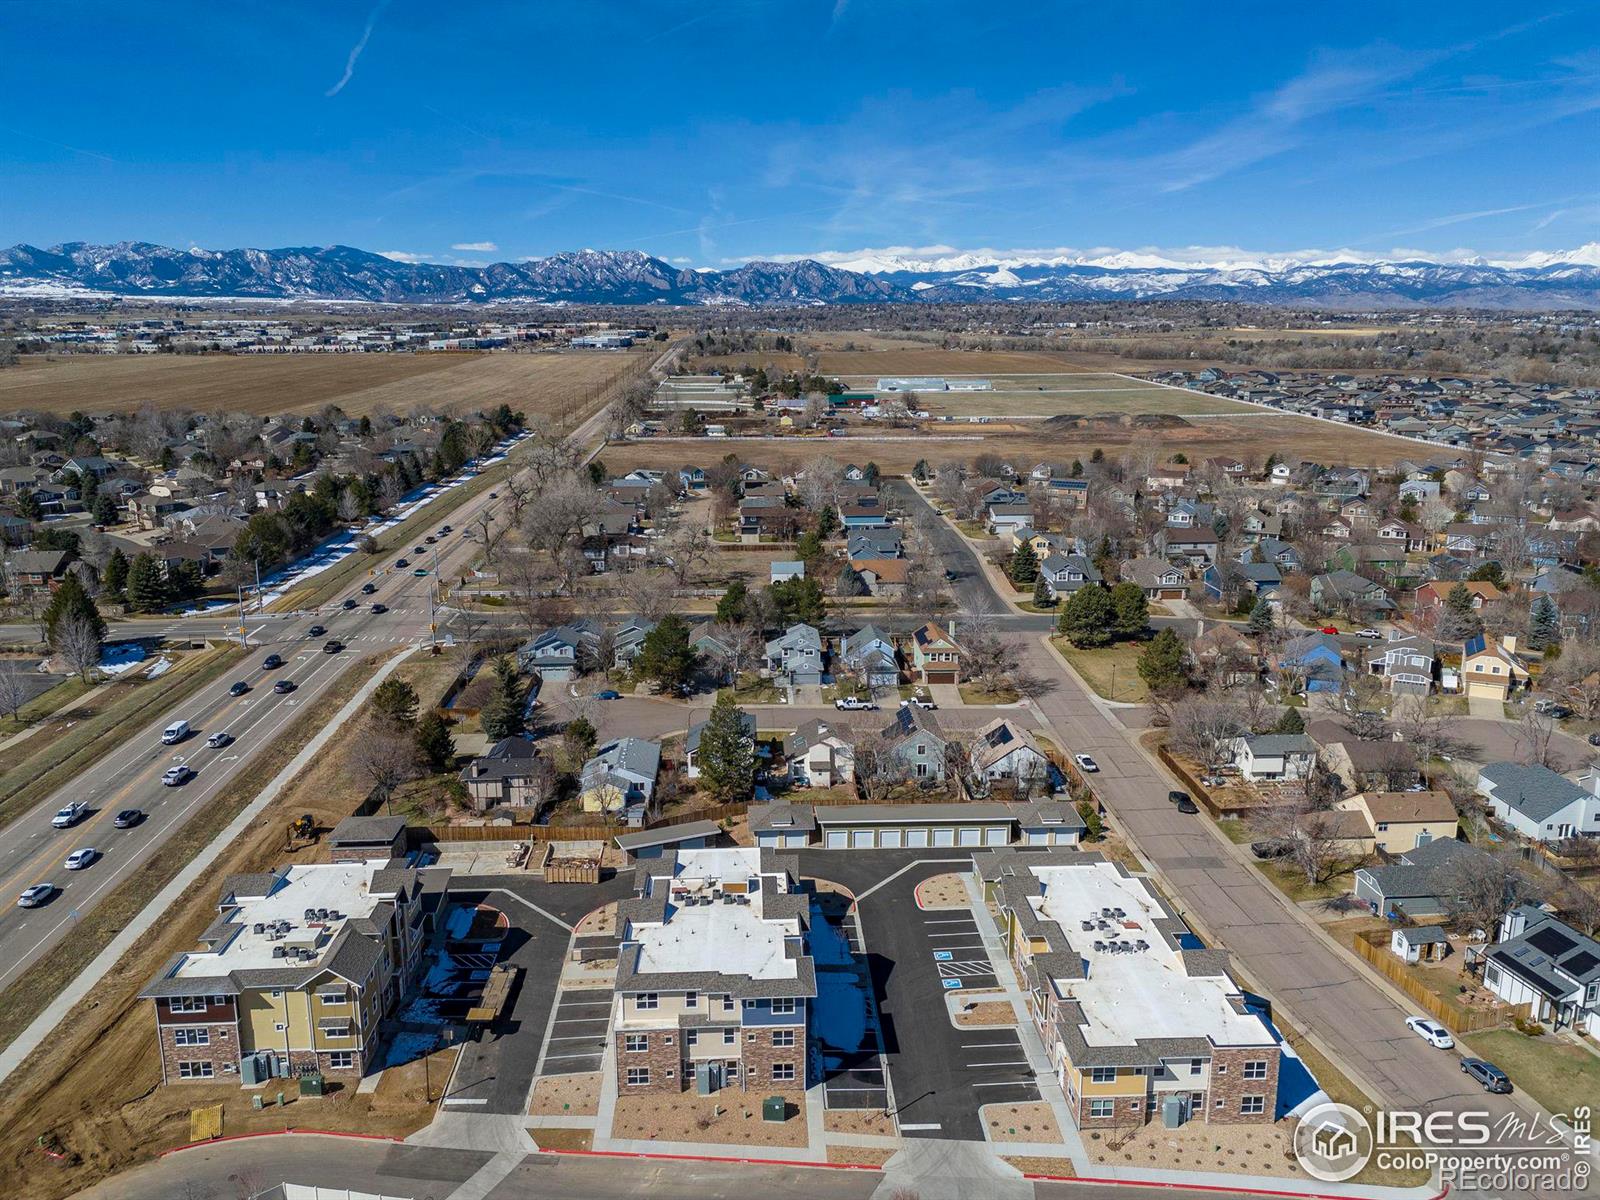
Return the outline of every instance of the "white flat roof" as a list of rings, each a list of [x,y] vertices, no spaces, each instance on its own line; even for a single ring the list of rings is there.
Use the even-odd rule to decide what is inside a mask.
[[[704,879],[719,883],[728,881],[743,882],[760,875],[760,849],[749,847],[688,849],[678,851],[675,879]]]
[[[1032,873],[1044,883],[1044,894],[1029,901],[1040,918],[1056,922],[1086,965],[1086,979],[1054,979],[1057,992],[1078,1002],[1084,1015],[1083,1036],[1090,1046],[1128,1046],[1141,1039],[1206,1037],[1218,1045],[1260,1045],[1274,1040],[1258,1016],[1238,1013],[1228,998],[1240,990],[1228,977],[1194,977],[1185,972],[1179,952],[1170,948],[1154,924],[1166,915],[1141,880],[1122,875],[1113,864],[1102,862],[1077,866],[1031,867]],[[1094,942],[1140,942],[1148,948],[1127,952],[1095,951]],[[1082,930],[1083,920],[1105,920],[1110,929]],[[1103,917],[1105,909],[1122,909],[1123,918]]]
[[[245,898],[231,917],[237,933],[212,951],[191,951],[174,975],[177,979],[222,977],[233,970],[315,965],[316,959],[274,957],[273,947],[317,950],[319,959],[349,919],[368,916],[385,897],[374,897],[369,890],[373,874],[387,865],[387,858],[362,862],[331,864],[306,864],[289,867],[285,880],[266,898]],[[307,923],[306,909],[324,909],[339,913],[339,918]],[[282,937],[269,932],[254,933],[255,924],[270,926],[285,921],[290,927]]]
[[[797,921],[762,920],[756,900],[749,905],[718,903],[680,907],[669,905],[665,924],[632,927],[631,934],[641,947],[637,967],[638,974],[700,972],[712,972],[764,980],[797,978],[797,962],[785,954],[786,938],[799,935]]]

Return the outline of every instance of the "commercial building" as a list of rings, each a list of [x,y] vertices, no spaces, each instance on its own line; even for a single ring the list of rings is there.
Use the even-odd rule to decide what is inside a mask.
[[[1008,952],[1028,995],[1030,1011],[1078,1126],[1090,1129],[1131,1128],[1149,1121],[1270,1124],[1277,1116],[1280,1049],[1266,1021],[1249,1006],[1229,971],[1227,951],[1204,948],[1172,910],[1142,880],[1096,855],[1070,851],[1022,852],[1001,849],[973,856],[988,898],[998,903]]]
[[[638,868],[636,898],[619,905],[620,947],[611,1021],[618,1093],[680,1092],[692,1086],[703,1095],[728,1087],[760,1092],[803,1088],[806,1082],[808,1011],[817,991],[814,964],[807,951],[810,905],[796,886],[797,862],[768,849],[672,850]]]
[[[313,1073],[358,1078],[374,1061],[380,1050],[379,1024],[393,1013],[417,979],[431,919],[446,892],[449,871],[407,867],[397,860],[375,859],[369,861],[286,866],[273,872],[230,876],[222,888],[218,919],[200,936],[200,949],[174,955],[140,994],[154,1003],[164,1082],[201,1081],[237,1076],[243,1084]]]

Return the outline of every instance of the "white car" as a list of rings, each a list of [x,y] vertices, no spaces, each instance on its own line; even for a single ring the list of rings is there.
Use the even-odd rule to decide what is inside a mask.
[[[179,786],[187,782],[195,773],[186,765],[180,765],[169,769],[162,775],[162,785],[171,787]]]
[[[1382,640],[1383,634],[1377,629],[1368,627],[1359,631],[1356,636],[1363,639],[1374,640]]]
[[[22,891],[17,900],[17,906],[23,908],[32,908],[41,906],[49,901],[54,893],[54,887],[49,884],[35,884]]]
[[[98,851],[93,848],[82,848],[73,852],[66,858],[64,865],[67,870],[75,871],[84,869],[91,865],[98,857]]]
[[[231,734],[220,731],[210,735],[207,739],[206,745],[211,748],[222,748],[227,746],[234,740]]]
[[[1405,1024],[1408,1028],[1435,1047],[1448,1050],[1454,1048],[1455,1043],[1449,1031],[1438,1022],[1419,1016],[1407,1017]]]
[[[836,709],[848,711],[862,711],[875,710],[878,706],[869,700],[865,700],[854,697],[843,697],[835,700]]]
[[[1098,773],[1099,769],[1098,765],[1092,757],[1086,754],[1074,754],[1073,760],[1081,771],[1088,773]]]

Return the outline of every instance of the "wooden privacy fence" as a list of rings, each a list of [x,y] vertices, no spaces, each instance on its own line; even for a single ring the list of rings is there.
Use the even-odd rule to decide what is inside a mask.
[[[1389,950],[1388,933],[1375,932],[1359,934],[1354,938],[1354,946],[1359,955],[1400,989],[1430,1016],[1443,1023],[1457,1034],[1468,1034],[1508,1024],[1513,1014],[1508,1006],[1497,1004],[1480,1007],[1468,1007],[1438,995],[1417,978],[1412,970]]]
[[[1242,805],[1218,805],[1210,791],[1183,765],[1169,751],[1165,743],[1157,744],[1157,753],[1160,760],[1183,783],[1193,799],[1214,818],[1237,817],[1254,810],[1254,806]]]

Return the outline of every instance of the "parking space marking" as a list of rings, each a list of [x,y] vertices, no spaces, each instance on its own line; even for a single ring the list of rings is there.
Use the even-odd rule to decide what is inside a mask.
[[[546,1058],[546,1062],[557,1061],[566,1061],[576,1059],[593,1059],[601,1057],[599,1052],[592,1051],[587,1053],[559,1055],[551,1055]]]
[[[1025,1061],[1012,1061],[1008,1062],[979,1062],[964,1064],[970,1067],[975,1068],[1027,1067],[1030,1065]]]
[[[1030,1080],[1016,1080],[1011,1081],[976,1082],[966,1085],[974,1088],[985,1087],[1023,1087],[1037,1091],[1034,1081]]]

